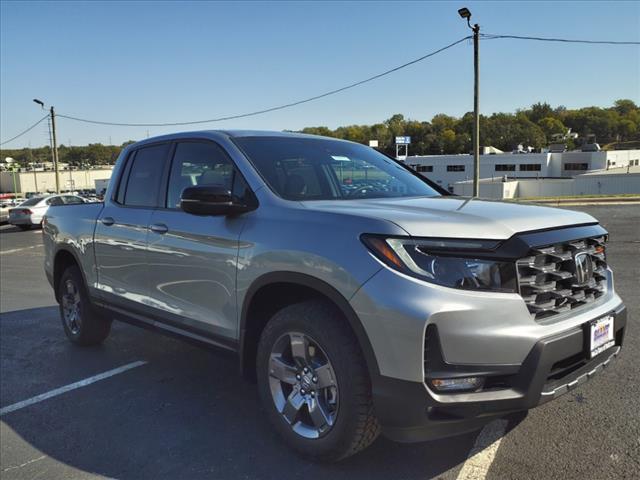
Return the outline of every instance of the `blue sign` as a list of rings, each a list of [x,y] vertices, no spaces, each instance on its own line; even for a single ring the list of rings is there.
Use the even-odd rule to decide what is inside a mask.
[[[395,137],[395,144],[398,145],[409,145],[411,142],[411,137],[409,136],[399,136]]]

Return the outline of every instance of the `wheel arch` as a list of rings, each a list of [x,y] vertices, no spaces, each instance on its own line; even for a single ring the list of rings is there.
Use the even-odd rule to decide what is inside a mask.
[[[244,377],[251,380],[255,379],[255,365],[258,342],[262,331],[269,320],[275,312],[287,305],[314,298],[322,299],[331,303],[340,312],[351,328],[357,340],[364,357],[369,373],[372,379],[380,373],[375,355],[367,334],[360,320],[346,298],[329,284],[315,277],[301,273],[284,271],[267,273],[253,281],[244,298],[241,311],[240,324],[239,352],[241,372]]]
[[[81,263],[72,249],[64,247],[60,247],[55,253],[53,267],[53,285],[55,298],[59,303],[58,293],[59,281],[63,273],[69,266],[76,265],[80,271],[85,286],[87,285],[84,271],[81,267]]]

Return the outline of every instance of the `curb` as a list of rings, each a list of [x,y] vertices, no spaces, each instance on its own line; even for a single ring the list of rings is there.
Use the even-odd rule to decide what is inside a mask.
[[[516,203],[530,203],[554,205],[613,205],[636,204],[640,204],[640,196],[636,197],[622,197],[600,198],[579,198],[557,199],[550,200],[548,199],[543,200],[531,199],[516,201]]]

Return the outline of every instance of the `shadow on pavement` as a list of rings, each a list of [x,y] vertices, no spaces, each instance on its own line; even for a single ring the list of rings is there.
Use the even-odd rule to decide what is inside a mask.
[[[20,464],[25,458],[10,458],[9,452],[18,452],[21,440],[45,455],[74,469],[115,478],[189,478],[305,478],[420,479],[436,477],[465,461],[478,433],[422,444],[397,444],[381,437],[367,450],[341,463],[329,465],[309,462],[288,450],[271,430],[259,404],[255,386],[240,379],[235,358],[206,351],[173,339],[115,322],[110,338],[99,348],[79,348],[68,343],[61,329],[56,308],[50,307],[3,313],[0,319],[0,334],[2,407],[136,360],[147,360],[147,365],[8,414],[3,417],[3,463]],[[29,466],[31,472],[54,477],[58,466],[42,461]]]
[[[41,229],[38,227],[34,226],[30,229],[23,230],[18,227],[14,225],[4,224],[2,224],[0,229],[0,234],[11,233],[20,233],[20,232],[36,230],[40,231]]]

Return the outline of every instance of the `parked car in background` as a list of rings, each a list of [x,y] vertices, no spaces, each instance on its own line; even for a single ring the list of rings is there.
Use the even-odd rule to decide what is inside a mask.
[[[51,195],[39,197],[33,197],[26,200],[14,208],[9,209],[9,223],[17,226],[23,230],[27,230],[35,226],[40,226],[44,216],[47,212],[50,206],[54,206],[70,204],[78,204],[87,203],[83,198],[76,195],[62,194],[64,195]]]
[[[9,210],[12,206],[6,203],[0,203],[0,224],[4,224],[4,223],[8,222],[9,216]]]
[[[9,217],[9,210],[14,207],[20,204],[25,199],[5,198],[0,198],[0,224],[8,223]]]

